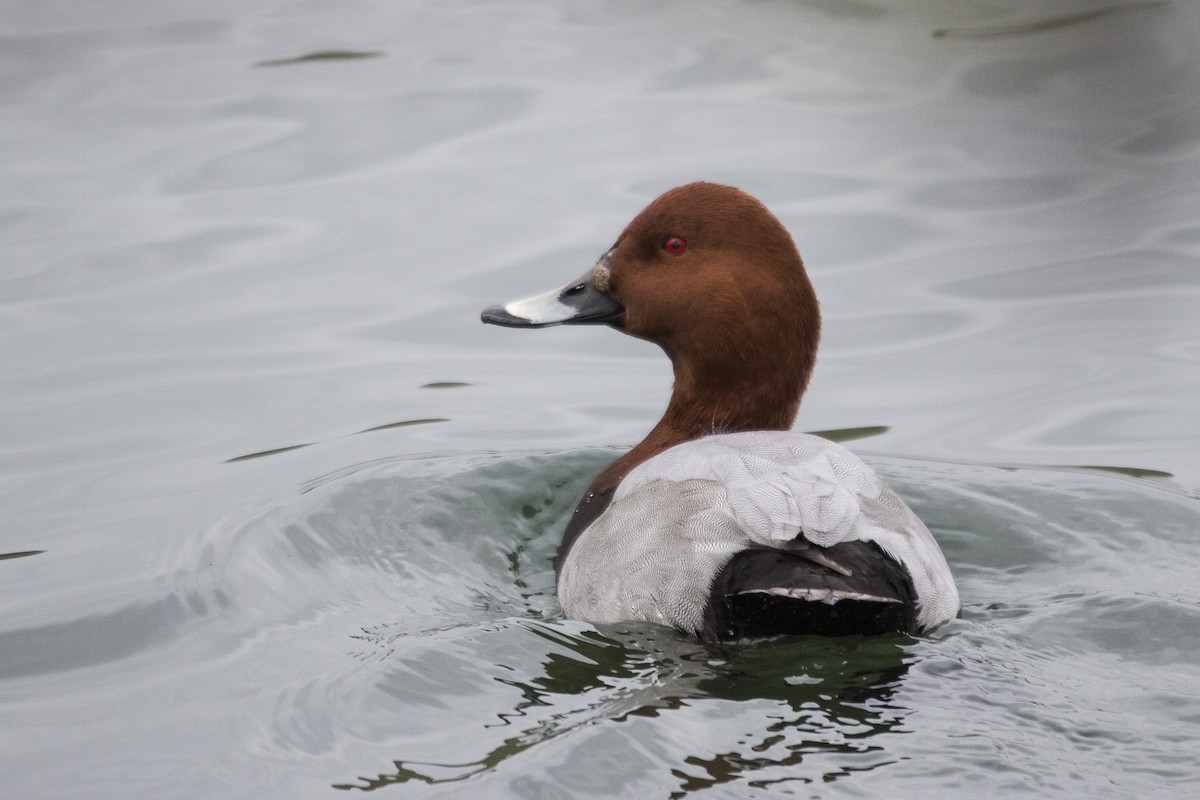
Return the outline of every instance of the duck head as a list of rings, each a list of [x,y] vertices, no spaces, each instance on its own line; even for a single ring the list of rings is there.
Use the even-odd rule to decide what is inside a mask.
[[[666,414],[645,441],[620,460],[620,473],[676,443],[712,433],[790,428],[812,371],[819,339],[820,319],[816,297],[792,238],[775,216],[753,197],[733,187],[699,181],[665,192],[633,219],[606,253],[583,276],[552,292],[484,310],[482,322],[512,327],[542,327],[567,324],[604,324],[660,346],[673,363],[675,382]]]

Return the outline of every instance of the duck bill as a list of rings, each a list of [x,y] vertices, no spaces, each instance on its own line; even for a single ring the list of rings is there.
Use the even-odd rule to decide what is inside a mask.
[[[606,257],[586,274],[562,287],[536,296],[485,309],[481,315],[481,322],[508,327],[537,328],[568,324],[617,324],[625,310],[607,291],[608,266]]]

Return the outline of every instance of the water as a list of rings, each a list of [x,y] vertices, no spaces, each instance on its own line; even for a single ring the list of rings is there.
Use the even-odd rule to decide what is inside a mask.
[[[0,3],[0,610],[0,784],[3,797],[330,797],[372,788],[401,797],[1193,796],[1200,779],[1193,752],[1200,729],[1200,314],[1200,15],[1192,3],[826,2],[336,4],[36,4]],[[634,213],[662,189],[698,177],[735,183],[764,199],[795,234],[823,304],[826,337],[798,428],[831,431],[876,466],[939,536],[964,598],[963,616],[927,639],[795,640],[709,648],[651,626],[594,627],[558,619],[550,562],[565,516],[592,475],[645,432],[665,404],[670,370],[654,348],[605,330],[502,331],[477,324],[480,307],[558,285],[587,268]]]

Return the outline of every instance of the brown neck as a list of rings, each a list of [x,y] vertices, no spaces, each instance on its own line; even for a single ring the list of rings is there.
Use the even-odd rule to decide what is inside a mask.
[[[672,358],[675,378],[671,399],[663,416],[643,440],[597,476],[588,492],[601,493],[614,489],[631,469],[674,445],[709,435],[757,430],[789,430],[794,420],[812,367],[811,355],[790,359],[777,354],[768,364],[740,363],[736,369],[730,369],[726,360],[720,368],[707,369],[690,359]]]

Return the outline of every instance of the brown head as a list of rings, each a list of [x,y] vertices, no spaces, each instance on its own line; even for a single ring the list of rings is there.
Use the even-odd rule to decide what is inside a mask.
[[[558,324],[602,323],[659,345],[671,360],[676,378],[667,412],[645,439],[601,474],[591,488],[597,492],[613,488],[631,468],[674,444],[714,433],[790,428],[813,368],[820,332],[819,305],[794,243],[783,225],[758,200],[732,187],[698,181],[666,192],[635,217],[590,272],[558,291],[484,311],[483,322],[527,328]]]

